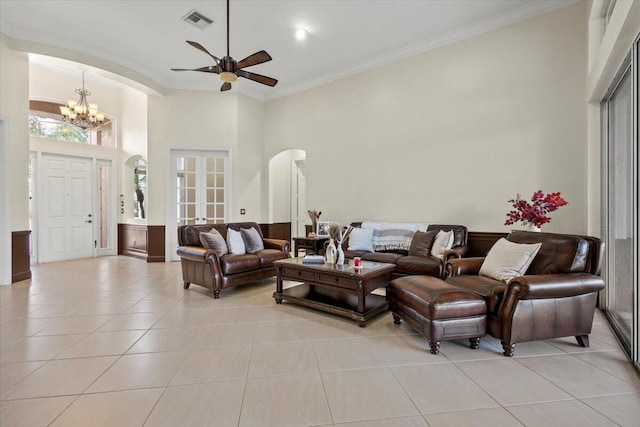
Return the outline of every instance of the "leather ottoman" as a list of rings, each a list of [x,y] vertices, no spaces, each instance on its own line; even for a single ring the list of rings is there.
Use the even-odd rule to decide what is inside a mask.
[[[429,340],[431,354],[438,354],[441,341],[448,340],[469,338],[471,348],[476,350],[479,346],[479,339],[486,334],[486,302],[483,298],[472,292],[457,287],[435,277],[427,276],[406,276],[391,281],[388,288],[389,307],[394,319],[394,323],[399,324],[404,319],[413,329],[420,333]]]

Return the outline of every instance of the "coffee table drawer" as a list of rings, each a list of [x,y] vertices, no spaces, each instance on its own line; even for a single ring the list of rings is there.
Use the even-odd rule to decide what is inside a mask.
[[[318,283],[353,289],[354,287],[354,281],[348,278],[340,277],[333,275],[319,273],[315,276]]]
[[[316,277],[316,274],[312,272],[298,270],[292,268],[288,268],[284,267],[282,271],[282,276],[293,280],[308,281],[314,281]]]

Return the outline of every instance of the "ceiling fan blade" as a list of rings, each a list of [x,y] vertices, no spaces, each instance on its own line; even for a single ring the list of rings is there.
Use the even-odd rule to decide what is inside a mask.
[[[230,90],[232,86],[231,83],[227,82],[225,82],[221,87],[220,91],[226,91]]]
[[[238,67],[240,69],[252,66],[266,62],[270,61],[272,58],[266,51],[262,50],[251,55],[240,61],[239,60]]]
[[[219,58],[218,58],[212,54],[205,48],[200,44],[196,42],[187,40],[186,42],[197,49],[205,53],[211,57],[218,63],[220,62]]]
[[[195,71],[209,73],[214,73],[219,74],[220,70],[218,66],[204,66],[206,67],[202,67],[194,69],[183,69],[173,68],[170,70],[175,71]]]
[[[235,73],[239,76],[273,87],[277,84],[278,80],[265,76],[259,74],[253,73],[243,70],[239,70]]]

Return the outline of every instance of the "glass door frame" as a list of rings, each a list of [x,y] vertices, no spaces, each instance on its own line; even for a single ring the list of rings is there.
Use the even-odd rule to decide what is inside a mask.
[[[94,185],[96,197],[94,199],[94,216],[93,220],[94,224],[94,256],[105,256],[117,254],[117,220],[116,181],[114,165],[113,161],[108,159],[94,158]],[[108,186],[106,199],[108,204],[104,209],[107,213],[107,223],[108,245],[105,249],[100,247],[101,224],[102,219],[101,214],[102,207],[100,197],[100,167],[106,167],[108,171],[107,184]]]
[[[640,210],[640,186],[638,182],[640,161],[640,150],[638,146],[638,124],[640,120],[640,102],[638,94],[640,82],[639,60],[640,36],[634,43],[631,50],[623,62],[610,87],[606,93],[601,103],[601,125],[602,156],[601,211],[602,237],[606,246],[603,273],[607,286],[600,299],[600,303],[606,317],[618,338],[623,348],[635,366],[640,369],[640,274],[639,260],[640,246],[639,214]],[[609,217],[610,186],[609,175],[610,169],[609,146],[609,111],[608,104],[626,76],[631,77],[632,115],[632,142],[631,147],[632,169],[632,182],[636,187],[630,189],[632,200],[632,228],[631,235],[633,239],[631,265],[635,267],[632,280],[632,296],[633,300],[631,333],[629,337],[622,337],[620,331],[617,318],[606,311],[612,301],[610,282],[615,279],[609,277],[610,271],[608,265],[608,255],[611,242],[609,237],[611,228]]]

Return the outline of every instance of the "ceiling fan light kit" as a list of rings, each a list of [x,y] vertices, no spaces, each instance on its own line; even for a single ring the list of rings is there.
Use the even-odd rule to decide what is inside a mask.
[[[231,72],[221,72],[220,75],[221,80],[225,82],[232,83],[237,81],[237,75]]]
[[[220,89],[222,91],[227,91],[231,89],[231,84],[237,81],[238,77],[242,77],[272,87],[276,85],[278,80],[259,74],[246,71],[243,69],[272,60],[271,56],[264,50],[255,53],[238,62],[229,55],[229,0],[227,0],[227,55],[221,59],[212,54],[198,42],[192,41],[187,41],[187,43],[206,54],[214,60],[216,64],[215,66],[208,66],[192,69],[171,69],[174,71],[193,71],[209,73],[215,73],[220,75],[220,79],[224,82]]]

